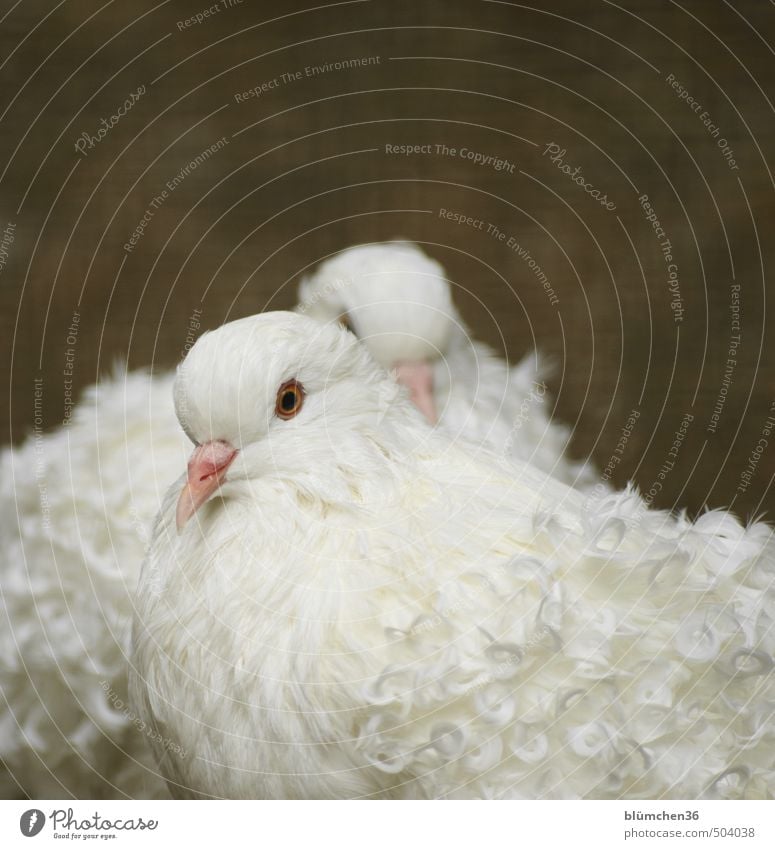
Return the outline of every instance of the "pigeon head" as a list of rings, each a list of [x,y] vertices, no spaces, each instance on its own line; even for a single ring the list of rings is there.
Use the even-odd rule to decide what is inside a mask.
[[[338,323],[328,324],[292,312],[270,312],[233,321],[201,336],[178,369],[174,387],[175,409],[182,428],[196,445],[188,465],[188,479],[179,498],[177,514],[178,529],[216,492],[227,477],[249,477],[271,455],[275,462],[286,456],[303,453],[304,445],[315,439],[336,440],[332,425],[350,427],[372,423],[399,390],[352,333]],[[242,463],[234,462],[242,454]]]
[[[363,245],[348,249],[322,263],[314,274],[301,282],[299,312],[326,322],[341,321],[361,339],[376,360],[386,369],[395,370],[397,379],[408,387],[412,399],[431,423],[435,423],[436,413],[433,400],[432,363],[444,354],[457,318],[444,268],[409,241]]]

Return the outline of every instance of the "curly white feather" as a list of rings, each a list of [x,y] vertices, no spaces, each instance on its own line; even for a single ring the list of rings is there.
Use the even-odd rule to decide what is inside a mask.
[[[0,536],[4,540],[0,559],[4,620],[0,635],[0,680],[6,705],[0,730],[1,788],[5,798],[23,793],[35,798],[166,795],[166,788],[155,770],[143,728],[127,707],[126,661],[134,591],[155,516],[167,487],[185,468],[189,444],[176,421],[171,396],[173,374],[150,379],[146,372],[127,373],[121,368],[87,392],[66,427],[29,438],[22,447],[4,449],[0,455]]]

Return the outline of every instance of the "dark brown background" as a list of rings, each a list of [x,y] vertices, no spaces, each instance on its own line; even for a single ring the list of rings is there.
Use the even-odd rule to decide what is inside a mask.
[[[206,7],[206,2],[45,2],[3,3],[0,84],[0,232],[14,222],[16,237],[0,275],[3,364],[2,439],[19,441],[33,424],[33,378],[43,376],[45,422],[51,427],[64,416],[64,351],[74,309],[81,315],[75,354],[75,385],[81,389],[123,355],[134,365],[174,365],[185,341],[190,313],[201,307],[204,328],[258,310],[291,306],[300,274],[323,257],[356,242],[404,237],[419,241],[447,267],[460,307],[478,335],[516,359],[536,343],[557,358],[557,415],[574,426],[574,448],[606,464],[632,407],[641,413],[614,480],[633,478],[648,492],[686,412],[696,416],[656,504],[667,506],[733,505],[743,516],[774,508],[775,445],[766,445],[746,494],[735,491],[775,400],[771,338],[773,299],[767,296],[772,263],[775,6],[764,2],[552,2],[531,6],[491,2],[351,2],[321,6],[242,1],[181,32],[176,23]],[[552,307],[525,261],[487,233],[442,220],[441,207],[493,222],[531,251],[560,298]],[[187,162],[224,135],[229,143],[169,194],[131,256],[122,249],[150,202]],[[637,199],[647,192],[676,252],[684,316],[675,324],[664,262]],[[724,380],[733,276],[741,286],[742,341],[716,434],[705,429]],[[504,157],[516,165],[512,175],[445,155],[388,156],[385,144],[436,143]],[[379,65],[303,77],[241,104],[233,94],[306,66],[379,55]],[[568,150],[565,159],[617,205],[607,212],[541,154],[551,140]],[[672,72],[727,138],[740,170],[730,170],[714,138],[665,80]],[[85,158],[73,149],[81,132],[93,133],[140,84],[147,93]]]

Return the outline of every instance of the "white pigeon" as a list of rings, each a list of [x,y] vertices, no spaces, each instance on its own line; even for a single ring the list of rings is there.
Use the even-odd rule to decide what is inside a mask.
[[[342,320],[368,347],[375,359],[409,388],[410,396],[432,424],[438,421],[448,433],[490,443],[495,450],[530,463],[571,485],[589,489],[600,480],[592,466],[569,458],[565,453],[570,439],[570,429],[553,418],[545,379],[550,371],[535,350],[514,366],[497,356],[491,348],[473,339],[453,303],[451,289],[443,267],[411,242],[399,241],[352,247],[323,262],[314,273],[300,283],[298,311],[324,321]]]
[[[130,679],[132,706],[149,730],[159,764],[175,796],[299,798],[771,798],[775,784],[775,591],[775,547],[767,524],[744,527],[724,511],[709,512],[695,523],[647,508],[632,490],[604,496],[589,512],[585,496],[524,463],[511,464],[481,446],[434,431],[351,332],[292,313],[270,313],[233,322],[201,337],[179,369],[174,395],[180,422],[195,445],[186,475],[167,492],[139,582]]]
[[[0,796],[28,795],[32,797],[165,796],[166,786],[149,768],[148,733],[126,707],[126,653],[133,610],[130,599],[163,492],[184,471],[187,443],[175,416],[171,396],[174,374],[118,371],[87,391],[67,427],[31,437],[23,446],[0,451],[0,584],[4,614],[0,637],[0,688],[6,701],[0,719]],[[584,469],[562,458],[568,430],[548,421],[544,385],[536,377],[529,357],[514,369],[469,338],[452,304],[449,285],[440,266],[410,244],[355,248],[321,265],[317,273],[302,284],[301,310],[328,320],[347,312],[374,356],[408,383],[417,403],[431,417],[428,377],[433,376],[435,405],[445,426],[475,439],[492,439],[497,448],[534,461],[569,481],[586,479]]]

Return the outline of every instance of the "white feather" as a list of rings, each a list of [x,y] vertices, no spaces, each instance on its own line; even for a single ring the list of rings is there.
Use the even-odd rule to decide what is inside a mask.
[[[0,453],[0,536],[3,541],[0,564],[4,619],[0,635],[0,682],[6,705],[0,730],[0,757],[6,767],[0,775],[0,791],[6,798],[25,793],[34,798],[167,795],[153,765],[145,731],[128,709],[126,667],[133,594],[156,512],[167,486],[183,472],[190,447],[175,418],[171,394],[174,375],[166,374],[150,381],[148,373],[117,370],[114,375],[91,388],[66,427],[29,438],[23,446]]]

